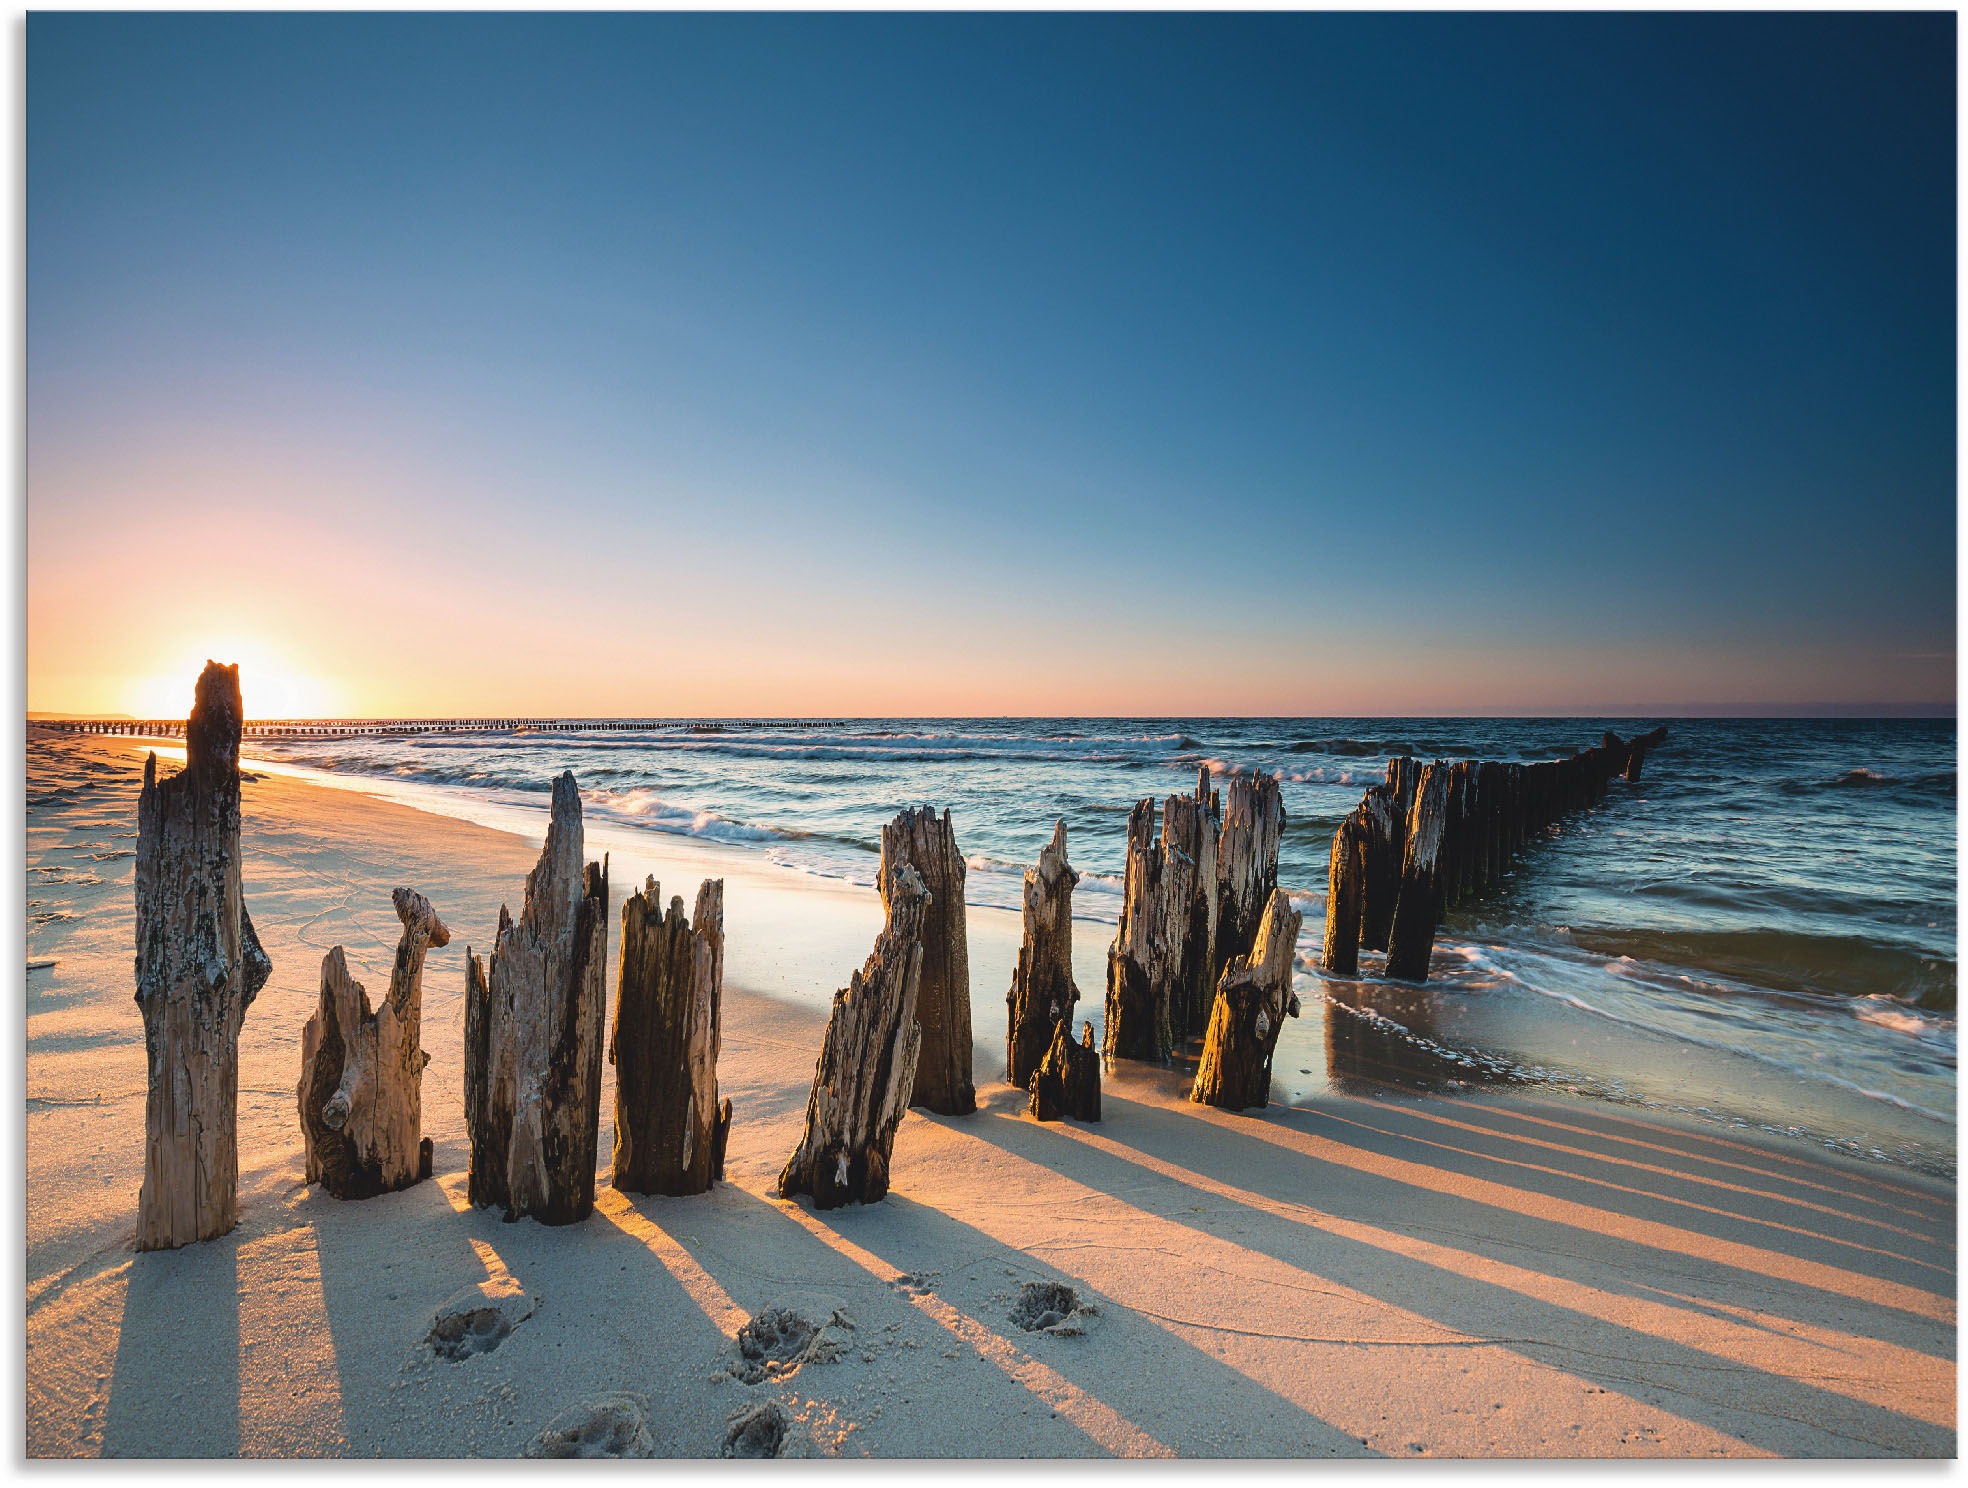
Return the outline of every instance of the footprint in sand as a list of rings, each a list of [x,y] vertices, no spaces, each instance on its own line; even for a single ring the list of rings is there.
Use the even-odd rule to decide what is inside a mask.
[[[742,1326],[735,1341],[736,1360],[726,1366],[727,1375],[748,1384],[789,1376],[808,1363],[831,1362],[839,1358],[855,1325],[838,1300],[830,1297],[808,1297],[771,1304]]]
[[[1020,1286],[1009,1315],[1014,1325],[1027,1332],[1042,1332],[1058,1336],[1079,1336],[1085,1333],[1090,1320],[1098,1314],[1098,1308],[1081,1300],[1074,1289],[1061,1282],[1026,1282]]]
[[[644,1403],[640,1398],[621,1391],[573,1405],[557,1414],[521,1455],[530,1458],[645,1458],[654,1455],[654,1442],[645,1422]]]
[[[425,1341],[436,1357],[458,1363],[498,1348],[520,1323],[533,1314],[533,1302],[515,1282],[489,1281],[462,1289],[439,1307]]]
[[[792,1433],[792,1419],[783,1405],[776,1401],[761,1401],[743,1408],[728,1418],[720,1455],[726,1458],[766,1459],[787,1456]]]

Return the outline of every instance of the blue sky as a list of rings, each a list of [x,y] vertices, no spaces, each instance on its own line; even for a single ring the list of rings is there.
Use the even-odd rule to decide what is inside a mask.
[[[131,710],[210,648],[232,645],[331,711],[1364,713],[1953,702],[1955,526],[1954,16],[1949,15],[596,16],[33,15],[28,34],[29,706]]]

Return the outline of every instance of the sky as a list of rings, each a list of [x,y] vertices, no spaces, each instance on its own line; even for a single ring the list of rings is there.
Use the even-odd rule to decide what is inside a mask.
[[[238,662],[249,715],[1291,715],[1799,711],[1953,703],[1955,669],[1955,18],[1953,14],[565,15],[34,14],[27,19],[27,688],[29,709],[183,716],[204,658]]]

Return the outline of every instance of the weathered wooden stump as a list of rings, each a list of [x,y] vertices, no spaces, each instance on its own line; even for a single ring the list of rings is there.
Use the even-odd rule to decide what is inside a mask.
[[[430,1057],[421,1047],[421,980],[427,949],[448,945],[450,933],[423,895],[399,886],[392,900],[402,927],[383,1006],[372,1011],[365,988],[350,975],[341,946],[333,947],[323,960],[318,1008],[303,1029],[302,1070],[297,1090],[306,1182],[319,1183],[337,1199],[361,1199],[404,1188],[430,1176],[432,1143],[421,1135],[421,1077]]]
[[[1142,799],[1130,812],[1121,919],[1109,955],[1103,1050],[1104,1056],[1166,1061],[1176,1046],[1205,1027],[1218,905],[1217,854],[1220,832],[1217,798],[1203,769],[1194,796],[1169,796],[1164,805],[1160,838],[1154,836],[1153,799]]]
[[[1050,843],[1042,850],[1036,866],[1025,871],[1023,883],[1023,940],[1008,995],[1007,1083],[1026,1090],[1050,1044],[1053,1030],[1063,1021],[1070,1023],[1079,992],[1072,976],[1072,893],[1079,877],[1067,861],[1066,825],[1058,820]]]
[[[1219,982],[1191,1100],[1223,1109],[1241,1110],[1268,1104],[1272,1061],[1284,1017],[1297,1017],[1301,1008],[1292,987],[1296,943],[1302,919],[1283,890],[1274,890],[1267,904],[1251,956],[1233,958]]]
[[[1029,1083],[1028,1112],[1040,1121],[1052,1121],[1067,1117],[1086,1122],[1098,1122],[1101,1118],[1100,1095],[1100,1058],[1094,1043],[1091,1022],[1084,1023],[1081,1041],[1071,1039],[1069,1022],[1062,1018],[1056,1025],[1052,1041]]]
[[[867,962],[835,996],[811,1088],[802,1138],[779,1177],[778,1192],[785,1199],[806,1192],[818,1210],[878,1201],[886,1194],[894,1133],[908,1106],[921,1039],[916,1010],[923,956],[921,938],[930,896],[913,866],[895,864],[881,888],[887,921]]]
[[[1440,866],[1447,814],[1449,770],[1445,762],[1424,765],[1409,822],[1400,893],[1391,930],[1384,972],[1387,977],[1399,980],[1424,980],[1441,910]]]
[[[681,896],[673,897],[665,914],[657,881],[650,876],[643,891],[629,895],[623,905],[620,973],[608,1056],[617,1069],[611,1184],[624,1192],[681,1195],[702,1193],[723,1176],[722,1158],[731,1117],[731,1102],[719,1098],[716,1069],[720,1046],[723,943],[722,879],[702,881],[692,916],[686,921]]]
[[[1390,765],[1390,783],[1369,787],[1357,809],[1363,856],[1359,894],[1359,944],[1368,949],[1385,951],[1399,892],[1401,866],[1405,850],[1406,810],[1398,783],[1393,783],[1394,771]],[[1411,804],[1411,787],[1406,798]]]
[[[1210,976],[1212,989],[1231,958],[1250,953],[1269,898],[1277,886],[1279,849],[1286,818],[1278,781],[1274,775],[1258,772],[1232,776],[1225,792],[1220,836],[1217,846],[1217,891],[1216,920]]]
[[[225,1234],[237,1219],[237,1042],[244,1014],[270,975],[271,966],[244,905],[240,871],[240,781],[237,767],[242,717],[237,667],[208,661],[196,684],[194,705],[185,728],[186,766],[174,776],[158,781],[154,752],[147,759],[139,802],[134,874],[136,921],[136,998],[144,1022],[148,1072],[145,1171],[139,1198],[136,1249],[172,1248]]]
[[[603,1052],[608,890],[606,862],[583,864],[583,831],[575,776],[566,772],[553,783],[551,823],[540,860],[528,877],[521,917],[516,924],[502,905],[488,972],[480,958],[467,950],[464,1086],[470,1147],[469,1198],[477,1206],[500,1205],[509,1219],[528,1215],[550,1225],[584,1220],[593,1208]]]
[[[965,900],[965,862],[955,840],[947,808],[939,819],[929,807],[901,812],[882,832],[880,883],[888,884],[890,866],[905,863],[915,868],[931,897],[923,925],[923,965],[917,1003],[921,1045],[910,1103],[941,1114],[967,1114],[976,1110]]]
[[[1352,977],[1358,974],[1358,952],[1361,940],[1362,905],[1369,845],[1369,828],[1363,823],[1366,814],[1364,806],[1351,813],[1336,830],[1330,851],[1328,889],[1321,964],[1331,976]]]

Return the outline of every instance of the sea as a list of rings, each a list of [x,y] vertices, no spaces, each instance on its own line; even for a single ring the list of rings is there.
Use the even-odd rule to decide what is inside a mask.
[[[1287,815],[1278,876],[1304,915],[1297,979],[1303,1013],[1279,1043],[1273,1099],[1311,1102],[1330,1092],[1446,1095],[1518,1087],[1776,1134],[1952,1178],[1956,1160],[1956,726],[1954,720],[1270,718],[1050,719],[728,720],[628,731],[466,731],[248,740],[251,757],[537,809],[556,773],[574,771],[587,813],[622,829],[717,840],[785,873],[874,885],[881,826],[905,805],[947,807],[967,862],[970,905],[1017,912],[1023,875],[1062,817],[1068,825],[1079,936],[1110,937],[1119,916],[1126,816],[1133,804],[1249,770],[1277,775]],[[1665,722],[1670,734],[1635,784],[1616,780],[1601,806],[1572,816],[1528,844],[1497,891],[1447,915],[1426,984],[1387,982],[1367,955],[1358,979],[1327,979],[1317,964],[1333,830],[1394,757],[1528,761],[1566,756],[1612,729],[1626,737]],[[1082,1012],[1099,1021],[1100,989],[1083,987]]]

